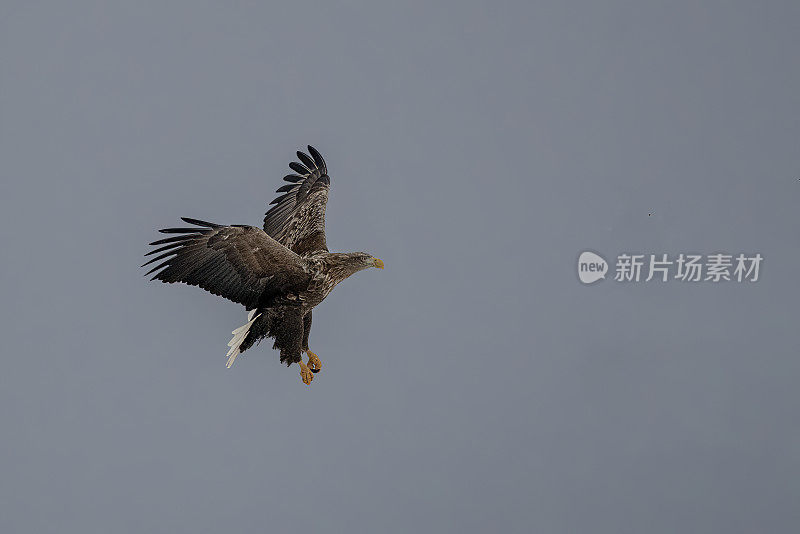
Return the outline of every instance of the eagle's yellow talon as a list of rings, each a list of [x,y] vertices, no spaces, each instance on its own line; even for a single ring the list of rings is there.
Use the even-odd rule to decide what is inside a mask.
[[[310,369],[314,374],[320,371],[322,366],[321,360],[319,358],[316,354],[309,350],[306,352],[308,356],[308,365]]]
[[[301,360],[299,361],[301,378],[304,384],[308,385],[312,382],[313,378],[313,374],[307,365]]]

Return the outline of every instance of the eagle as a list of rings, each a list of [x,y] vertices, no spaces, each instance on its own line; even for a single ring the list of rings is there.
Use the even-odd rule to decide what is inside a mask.
[[[223,225],[187,217],[180,218],[192,227],[160,229],[161,233],[177,235],[154,241],[148,245],[159,247],[147,252],[145,256],[156,255],[141,267],[163,260],[145,274],[165,283],[179,282],[195,286],[244,306],[248,313],[246,323],[232,331],[226,366],[231,367],[238,355],[268,337],[274,340],[273,348],[280,350],[280,361],[288,366],[297,362],[303,383],[309,385],[322,366],[320,358],[308,348],[313,309],[323,301],[336,285],[355,273],[371,267],[384,269],[383,261],[365,252],[328,252],[325,231],[325,214],[330,188],[330,178],[325,160],[315,148],[308,146],[308,153],[297,151],[297,160],[288,165],[293,172],[282,179],[289,183],[277,189],[279,196],[273,200],[265,215],[262,228],[244,225]],[[308,363],[303,362],[302,353],[308,356]]]

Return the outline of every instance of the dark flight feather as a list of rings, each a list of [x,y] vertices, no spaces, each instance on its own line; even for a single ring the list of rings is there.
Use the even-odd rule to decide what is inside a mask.
[[[146,253],[145,256],[148,256],[166,250],[181,246],[180,242],[176,243],[172,243],[158,248]]]
[[[312,169],[316,169],[317,167],[315,162],[308,155],[298,150],[296,154],[300,161],[309,169],[308,173]]]
[[[311,174],[311,170],[307,168],[301,164],[296,162],[291,162],[289,165],[290,169],[296,171],[299,175],[303,176]]]
[[[313,147],[309,145],[307,148],[309,152],[313,158],[315,163],[317,167],[323,174],[327,174],[327,169],[325,161],[321,154]]]
[[[158,256],[154,257],[145,263],[139,267],[143,267],[157,261],[167,257],[171,255],[177,254],[178,251],[172,250],[165,252],[165,253]]]
[[[211,228],[217,228],[221,226],[221,225],[201,220],[185,217],[181,217],[181,220],[188,223],[200,226]]]
[[[201,233],[205,231],[202,229],[192,228],[167,228],[158,230],[161,233]]]
[[[181,235],[167,238],[166,238],[151,242],[150,245],[155,245],[174,242],[179,241],[183,241],[191,238],[191,235]]]

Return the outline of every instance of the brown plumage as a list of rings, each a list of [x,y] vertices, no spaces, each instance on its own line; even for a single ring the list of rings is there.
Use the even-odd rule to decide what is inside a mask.
[[[326,163],[319,152],[312,147],[307,147],[313,159],[298,150],[297,157],[303,163],[293,162],[288,166],[297,173],[285,176],[284,180],[290,183],[281,187],[275,192],[285,193],[271,202],[274,206],[265,214],[263,229],[286,247],[298,254],[302,254],[319,251],[328,251],[325,238],[325,212],[330,184]]]
[[[289,184],[277,189],[281,194],[264,217],[264,229],[241,225],[225,226],[190,218],[181,218],[194,227],[162,229],[162,233],[178,235],[155,241],[149,245],[162,245],[145,255],[159,254],[143,265],[165,260],[146,273],[165,283],[181,282],[199,287],[244,306],[250,313],[246,324],[235,330],[228,354],[228,368],[238,355],[265,337],[273,337],[275,348],[280,350],[280,360],[288,365],[299,362],[302,380],[308,385],[321,366],[319,359],[308,347],[313,308],[323,301],[335,285],[356,272],[371,267],[383,268],[383,262],[365,253],[329,253],[325,238],[325,212],[330,184],[326,163],[318,151],[309,145],[310,155],[297,151],[298,162],[292,162],[289,167],[297,173],[284,177]],[[303,351],[309,355],[308,365],[301,360]]]

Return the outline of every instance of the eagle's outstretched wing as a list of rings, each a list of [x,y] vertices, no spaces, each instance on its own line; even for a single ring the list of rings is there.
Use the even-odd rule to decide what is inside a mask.
[[[142,266],[167,258],[164,262],[151,269],[147,274],[156,273],[153,278],[167,283],[180,282],[200,287],[214,294],[244,305],[249,309],[268,304],[280,300],[290,299],[308,283],[309,276],[303,269],[302,259],[296,254],[280,244],[260,229],[252,226],[224,226],[189,218],[181,218],[186,222],[197,226],[197,228],[170,228],[159,232],[181,234],[176,236],[154,241],[149,245],[164,245],[145,254],[151,255],[163,252]]]
[[[290,163],[289,167],[298,174],[287,175],[283,179],[290,183],[279,188],[276,192],[284,193],[273,201],[274,206],[267,211],[264,220],[264,230],[277,241],[296,253],[302,255],[317,251],[327,251],[325,232],[325,212],[330,183],[325,162],[320,153],[311,146],[307,146],[310,155],[298,151],[297,156],[300,161]]]

